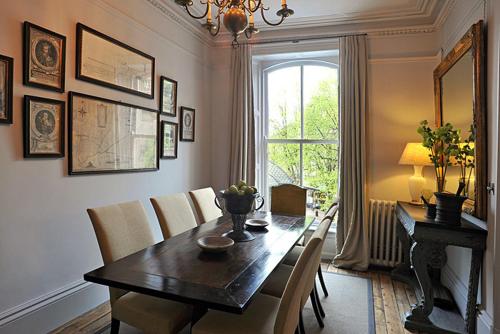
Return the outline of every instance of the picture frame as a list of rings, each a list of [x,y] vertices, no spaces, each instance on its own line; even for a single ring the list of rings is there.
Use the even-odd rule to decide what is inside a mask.
[[[138,96],[154,99],[155,58],[143,52],[113,38],[89,27],[81,23],[77,23],[76,68],[76,78],[85,81]]]
[[[161,75],[160,80],[160,114],[167,116],[176,117],[177,113],[177,93],[178,83],[177,81]]]
[[[24,95],[24,102],[23,125],[23,138],[24,158],[60,158],[65,156],[65,101],[51,99],[28,95]]]
[[[187,107],[181,106],[181,112],[180,135],[180,140],[188,142],[195,142],[195,109]]]
[[[161,123],[161,159],[177,159],[178,155],[178,124],[173,122],[162,120]]]
[[[66,37],[42,27],[26,21],[25,20],[23,37],[24,41],[23,46],[23,85],[55,91],[62,93],[65,91],[65,71],[66,49]]]
[[[13,96],[13,75],[14,59],[8,56],[0,55],[0,123],[9,124],[13,124],[13,110],[12,106]]]
[[[159,114],[157,110],[95,96],[70,91],[68,101],[68,171],[70,175],[121,173],[155,171],[159,170]]]

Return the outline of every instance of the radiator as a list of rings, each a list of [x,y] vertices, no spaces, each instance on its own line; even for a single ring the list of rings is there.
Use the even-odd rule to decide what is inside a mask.
[[[389,267],[394,267],[402,261],[402,247],[396,236],[396,229],[397,219],[395,213],[395,202],[391,201],[376,200],[370,199],[369,202],[369,225],[370,247],[370,264],[375,265]]]

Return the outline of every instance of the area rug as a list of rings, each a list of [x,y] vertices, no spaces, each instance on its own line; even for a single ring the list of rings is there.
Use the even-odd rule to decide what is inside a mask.
[[[329,273],[324,273],[324,277],[329,293],[329,297],[324,297],[318,281],[319,294],[326,316],[324,319],[325,326],[322,330],[318,325],[309,300],[304,310],[304,323],[307,334],[325,333],[323,334],[375,334],[374,307],[372,289],[372,283],[370,279],[343,274]],[[137,334],[141,332],[123,323],[120,325],[120,334]],[[186,328],[180,333],[185,334],[189,334],[189,328]],[[104,331],[100,333],[108,334],[110,331],[109,327]]]

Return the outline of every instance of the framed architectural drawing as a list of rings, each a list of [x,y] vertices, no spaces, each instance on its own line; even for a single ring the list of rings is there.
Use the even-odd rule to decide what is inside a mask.
[[[154,81],[155,59],[148,55],[121,42],[82,24],[78,22],[77,27],[76,74],[76,78],[100,85],[119,90],[140,96],[154,99]]]
[[[161,121],[161,159],[177,159],[178,143],[178,124],[172,122],[166,121]]]
[[[0,123],[12,124],[13,118],[12,110],[13,88],[13,65],[14,59],[9,57],[0,55]]]
[[[28,22],[24,22],[24,41],[23,84],[25,85],[52,90],[60,92],[64,92],[65,88],[65,59],[66,37],[41,27]]]
[[[65,102],[63,101],[25,95],[24,100],[24,158],[51,158],[64,157],[65,153],[64,140],[65,136]]]
[[[158,127],[159,121],[159,113],[155,110],[102,98],[78,93],[69,92],[69,121],[68,125],[69,139],[69,175],[149,171],[154,171],[159,169],[158,139],[159,135]]]
[[[195,109],[190,108],[186,107],[181,107],[181,116],[180,139],[181,141],[185,141],[194,142],[195,138]]]
[[[168,78],[161,75],[160,80],[160,111],[162,115],[176,117],[177,101],[177,85],[178,87],[177,81]]]

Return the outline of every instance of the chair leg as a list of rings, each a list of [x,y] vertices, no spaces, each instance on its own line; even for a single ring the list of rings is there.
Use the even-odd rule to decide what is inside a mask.
[[[117,334],[119,333],[120,321],[116,319],[112,318],[111,323],[111,329],[110,333],[113,334]]]
[[[301,309],[299,317],[299,327],[301,334],[306,334],[306,333],[303,320],[303,313]]]
[[[316,283],[314,283],[314,287],[313,292],[316,298],[316,300],[320,314],[323,318],[325,317],[325,313],[320,300],[316,285]]]
[[[328,298],[328,293],[324,280],[322,272],[321,265],[318,268],[318,275],[323,292],[326,298],[327,296]]]
[[[314,313],[318,322],[319,326],[324,329],[324,325],[323,320],[319,312],[316,299],[312,290],[310,296],[311,303],[313,307]]]

